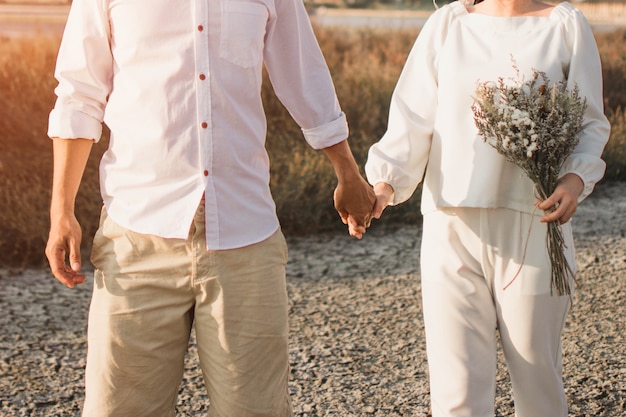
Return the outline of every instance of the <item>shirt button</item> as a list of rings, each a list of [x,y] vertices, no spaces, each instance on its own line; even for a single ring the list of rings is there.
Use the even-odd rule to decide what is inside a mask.
[[[203,174],[205,177],[209,175],[209,174],[208,170],[205,170],[204,169]]]
[[[198,25],[197,30],[201,32],[203,31],[204,27],[202,25]]]
[[[200,80],[205,80],[206,78],[207,77],[203,74],[200,74],[199,77]]]
[[[208,124],[205,122],[202,122],[201,126],[204,130],[205,129],[208,127]]]

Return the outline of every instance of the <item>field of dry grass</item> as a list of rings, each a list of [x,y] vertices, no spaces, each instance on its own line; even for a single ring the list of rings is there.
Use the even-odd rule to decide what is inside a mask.
[[[51,145],[46,136],[48,114],[54,102],[53,90],[56,84],[52,75],[59,38],[38,36],[30,38],[0,38],[0,126],[0,261],[0,265],[35,265],[43,263],[43,253],[48,227],[48,208],[51,178]],[[363,164],[368,147],[379,138],[386,128],[388,106],[391,92],[418,30],[394,31],[360,31],[317,28],[318,37],[334,78],[340,102],[347,115],[352,133],[350,142],[358,162]],[[343,228],[332,206],[332,190],[335,184],[334,174],[323,154],[307,147],[298,128],[274,96],[267,82],[263,92],[268,116],[268,149],[272,163],[272,188],[283,227],[287,233],[309,233],[330,227]],[[605,78],[606,112],[613,122],[612,136],[605,156],[608,163],[607,180],[626,180],[626,31],[596,34],[604,65]],[[95,147],[77,199],[77,215],[83,226],[86,246],[95,230],[101,202],[98,191],[97,162],[107,143],[106,138]],[[416,221],[418,216],[416,195],[411,202],[386,212],[386,221]]]

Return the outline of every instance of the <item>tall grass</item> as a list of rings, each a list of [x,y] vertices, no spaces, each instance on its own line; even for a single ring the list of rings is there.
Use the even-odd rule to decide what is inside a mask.
[[[52,74],[59,38],[40,36],[35,38],[20,38],[0,39],[0,133],[0,265],[38,264],[44,260],[43,251],[49,226],[48,212],[52,171],[51,142],[47,137],[47,116],[54,103],[55,97],[53,91],[56,84]],[[107,144],[101,143],[91,155],[77,200],[77,217],[84,226],[86,236],[92,235],[97,224],[97,213],[101,206],[98,178],[98,159]]]
[[[604,181],[626,181],[626,29],[613,32],[597,34],[596,38],[603,65],[605,111],[611,123],[611,135],[604,152],[603,157],[607,164],[607,169]]]
[[[54,102],[53,88],[57,85],[52,75],[59,38],[39,37],[0,39],[0,209],[0,265],[31,265],[44,263],[43,251],[49,226],[48,212],[52,167],[51,144],[46,135],[48,114]],[[359,31],[317,28],[317,35],[333,76],[339,99],[349,121],[351,132],[350,143],[358,163],[362,166],[366,158],[367,149],[385,132],[389,102],[392,90],[416,35],[416,30]],[[322,152],[314,151],[307,146],[298,127],[275,97],[269,84],[265,83],[263,93],[268,119],[268,150],[272,163],[272,189],[283,228],[288,233],[307,233],[344,228],[333,208],[332,193],[336,181],[331,167]],[[626,31],[596,35],[604,64],[606,111],[613,124],[613,132],[605,154],[608,165],[607,180],[626,180]],[[84,228],[84,247],[88,247],[96,228],[101,204],[97,174],[98,161],[108,142],[106,132],[104,138],[93,150],[77,200],[77,216]],[[413,222],[419,218],[417,193],[407,204],[387,209],[384,221]]]

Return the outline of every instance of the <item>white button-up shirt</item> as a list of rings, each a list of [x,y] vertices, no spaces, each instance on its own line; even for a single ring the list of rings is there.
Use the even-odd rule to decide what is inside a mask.
[[[206,228],[207,248],[216,250],[240,247],[261,241],[277,230],[278,222],[269,187],[269,160],[265,148],[266,122],[260,94],[264,62],[276,94],[302,129],[307,142],[316,149],[332,146],[348,136],[346,119],[339,106],[329,72],[314,35],[301,0],[193,0],[185,1],[82,0],[73,2],[60,48],[55,75],[59,83],[55,91],[58,98],[49,118],[49,136],[65,139],[82,138],[100,140],[103,120],[111,130],[110,146],[102,158],[100,169],[102,198],[109,215],[115,222],[134,231],[169,238],[186,238],[197,207],[204,194],[206,202]]]

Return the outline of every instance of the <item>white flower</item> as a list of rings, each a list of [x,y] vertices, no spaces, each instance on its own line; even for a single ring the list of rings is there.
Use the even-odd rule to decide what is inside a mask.
[[[526,153],[528,158],[530,158],[533,156],[534,152],[537,148],[537,144],[538,143],[534,142],[527,147],[527,151]]]

